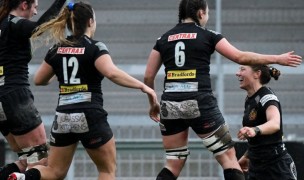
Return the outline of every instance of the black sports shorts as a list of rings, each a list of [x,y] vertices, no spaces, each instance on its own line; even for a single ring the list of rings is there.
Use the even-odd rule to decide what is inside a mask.
[[[259,167],[254,165],[255,164],[250,163],[248,177],[249,175],[249,180],[259,180],[263,179],[272,180],[296,180],[297,178],[297,173],[296,169],[295,164],[291,156],[287,153],[286,153],[272,163],[267,163],[267,165],[266,166],[264,162],[261,167],[260,165]]]
[[[27,133],[31,131],[37,127],[42,123],[41,117],[38,111],[34,105],[34,98],[29,88],[23,86],[22,88],[14,90],[9,93],[5,95],[0,97],[0,130],[3,135],[6,136],[10,133],[14,135],[22,135]]]
[[[161,106],[161,114],[160,129],[163,136],[176,134],[185,130],[190,127],[198,134],[206,134],[212,132],[218,128],[225,123],[224,119],[218,107],[216,99],[212,93],[207,92],[203,93],[165,93],[162,95]]]
[[[56,112],[55,118],[52,126],[50,138],[50,144],[53,146],[61,147],[70,145],[81,141],[81,142],[85,148],[91,148],[89,149],[97,148],[106,143],[114,136],[107,120],[107,112],[102,109],[77,109],[75,110],[63,110],[59,112]]]

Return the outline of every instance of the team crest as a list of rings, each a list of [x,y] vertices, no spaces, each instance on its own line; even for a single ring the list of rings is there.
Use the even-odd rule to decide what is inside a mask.
[[[249,115],[249,120],[255,120],[257,116],[257,111],[254,109],[252,109]]]

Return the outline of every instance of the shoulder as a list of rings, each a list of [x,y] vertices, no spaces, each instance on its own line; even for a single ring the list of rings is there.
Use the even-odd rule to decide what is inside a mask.
[[[261,97],[259,102],[260,102],[263,107],[267,102],[272,101],[280,102],[279,101],[279,99],[278,98],[272,90],[268,87],[261,87],[264,89],[261,89],[260,93],[260,97]]]
[[[84,39],[85,44],[86,44],[92,48],[97,49],[100,51],[107,51],[107,52],[109,51],[107,47],[104,42],[94,40],[85,36]]]
[[[218,36],[216,35],[220,35],[222,34],[218,32],[210,29],[205,28],[201,28],[203,29],[208,33],[212,35]]]
[[[24,18],[15,16],[16,17],[12,17],[12,19],[10,21],[15,24],[17,24],[19,22],[27,20],[25,19]]]

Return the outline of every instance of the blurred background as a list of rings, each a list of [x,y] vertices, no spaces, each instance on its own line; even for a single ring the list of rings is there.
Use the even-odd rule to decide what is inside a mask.
[[[304,56],[304,0],[299,0],[209,0],[210,17],[207,28],[220,32],[234,45],[241,50],[269,54],[281,54],[293,50],[299,55]],[[116,65],[133,76],[142,81],[148,56],[158,37],[178,23],[178,10],[179,0],[86,0],[94,7],[97,20],[97,29],[94,39],[104,42],[107,46]],[[117,180],[150,180],[154,179],[163,166],[165,161],[158,125],[148,118],[148,103],[146,95],[140,91],[121,87],[105,79],[102,84],[105,108],[109,112],[108,120],[114,133],[117,144]],[[278,81],[272,80],[269,85],[277,94],[283,109],[284,137],[286,142],[304,144],[304,65],[294,68],[276,66],[282,74]],[[239,83],[235,75],[239,66],[215,53],[212,57],[211,73],[213,90],[218,99],[219,105],[230,128],[232,136],[236,141],[236,133],[241,126],[242,117],[246,93],[239,88]],[[191,133],[189,141],[190,155],[179,179],[196,180],[202,179],[211,180],[223,180],[221,169],[215,161],[212,154],[204,148],[199,138]],[[58,96],[58,83],[54,81],[51,85],[44,87],[37,87],[32,84],[31,88],[35,97],[35,103],[42,116],[48,135],[52,123]],[[96,179],[98,171],[80,144],[66,180]],[[31,82],[36,69],[42,61],[49,47],[42,47],[35,50],[33,59],[30,64],[30,72]],[[16,159],[16,155],[10,151],[5,142],[5,147],[1,162],[10,162]],[[156,91],[160,97],[162,91],[164,72],[161,68],[156,80]],[[53,1],[39,0],[39,16],[48,8]],[[303,155],[296,150],[292,149],[299,157],[303,159]]]

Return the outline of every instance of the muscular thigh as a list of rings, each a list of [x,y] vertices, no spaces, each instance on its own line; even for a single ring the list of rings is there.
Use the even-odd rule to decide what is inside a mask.
[[[56,112],[56,114],[51,131],[51,135],[50,139],[51,145],[56,146],[65,146],[76,143],[76,142],[81,141],[84,147],[89,148],[96,148],[104,144],[112,138],[113,134],[111,129],[107,121],[107,113],[100,109],[85,109],[81,110],[68,110],[60,112]]]
[[[23,135],[33,130],[42,123],[41,117],[38,111],[34,105],[34,99],[32,94],[28,88],[22,88],[11,92],[0,99],[0,128],[1,132],[5,137],[8,133],[12,133],[14,135]]]

